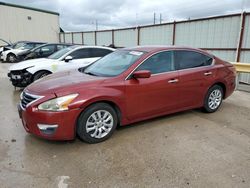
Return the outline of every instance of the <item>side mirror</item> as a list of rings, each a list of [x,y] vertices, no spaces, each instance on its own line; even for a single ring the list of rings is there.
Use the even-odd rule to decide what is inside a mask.
[[[149,78],[151,76],[151,72],[147,70],[139,70],[141,71],[136,71],[133,73],[133,77],[136,78]]]
[[[68,62],[74,59],[73,58],[72,56],[66,56],[64,60],[66,62]]]

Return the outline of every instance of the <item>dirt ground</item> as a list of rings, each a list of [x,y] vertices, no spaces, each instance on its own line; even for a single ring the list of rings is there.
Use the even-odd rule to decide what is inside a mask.
[[[20,91],[13,88],[6,75],[9,64],[0,64],[0,160],[0,188],[11,187],[58,187],[62,188],[71,187],[88,187],[92,188],[99,187],[152,187],[156,188],[161,187],[221,187],[250,187],[250,93],[237,91],[223,103],[218,112],[211,114],[205,114],[198,110],[187,111],[135,124],[118,129],[110,139],[105,142],[93,145],[84,143],[77,139],[69,142],[57,142],[43,140],[26,133],[18,116],[16,105],[19,101]]]

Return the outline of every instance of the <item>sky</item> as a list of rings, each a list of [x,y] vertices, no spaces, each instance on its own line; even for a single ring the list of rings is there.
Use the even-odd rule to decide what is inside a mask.
[[[155,22],[160,24],[160,13],[162,18],[162,23],[174,21],[190,19],[234,13],[238,13],[244,11],[250,12],[250,0],[0,0],[4,2],[16,4],[54,11],[60,13],[60,26],[65,31],[89,31],[96,30],[96,25],[98,25],[98,30],[122,28],[127,27],[132,27],[142,25],[154,24],[154,12],[156,16]]]

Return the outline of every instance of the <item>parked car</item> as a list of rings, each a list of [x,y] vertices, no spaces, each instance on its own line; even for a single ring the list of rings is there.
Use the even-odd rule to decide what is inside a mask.
[[[10,67],[8,75],[13,86],[18,87],[25,87],[34,81],[39,79],[52,73],[70,69],[84,67],[92,63],[102,57],[116,50],[115,49],[106,47],[90,46],[78,46],[74,45],[76,46],[71,46],[63,49],[53,54],[47,58],[42,58],[38,59],[28,60],[18,63]]]
[[[53,74],[38,81],[25,88],[21,95],[21,99],[19,107],[19,113],[26,131],[43,138],[54,140],[69,140],[74,139],[76,134],[83,140],[89,143],[95,143],[103,141],[110,137],[118,125],[125,125],[155,117],[189,109],[198,108],[202,107],[207,112],[215,112],[220,107],[222,100],[231,95],[235,87],[235,78],[236,74],[234,66],[200,49],[172,47],[136,47],[134,48],[122,49],[108,55],[97,61],[86,68]]]
[[[22,53],[29,50],[41,45],[45,43],[37,42],[24,42],[22,46],[20,43],[20,47],[19,45],[15,48],[8,50],[2,52],[1,55],[0,59],[5,62],[6,61],[12,63],[14,63],[18,61],[17,57],[19,53]]]
[[[0,61],[1,59],[1,55],[3,51],[6,51],[12,49],[16,49],[21,47],[28,41],[19,41],[15,43],[12,44],[2,39],[0,39],[1,41],[5,43],[5,45],[1,46],[0,47]]]
[[[23,52],[18,54],[17,58],[19,61],[26,60],[30,59],[43,58],[47,57],[60,50],[67,47],[71,46],[71,44],[55,43],[49,43],[47,44],[41,45],[33,49],[26,51]]]

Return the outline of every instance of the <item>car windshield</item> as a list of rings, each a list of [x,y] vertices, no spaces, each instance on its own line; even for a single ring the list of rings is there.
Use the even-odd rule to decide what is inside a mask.
[[[18,48],[20,49],[29,49],[27,50],[34,48],[34,44],[30,43],[28,43],[20,47]]]
[[[120,74],[126,70],[137,60],[146,52],[137,51],[133,51],[121,50],[112,53],[100,59],[85,69],[83,73],[97,76],[112,77],[116,76]]]
[[[17,42],[19,43],[15,43],[13,46],[13,49],[17,49],[22,47],[27,43],[21,42]]]
[[[51,59],[59,59],[60,58],[67,53],[77,47],[78,46],[69,46],[71,47],[64,48],[54,53],[47,58]]]

